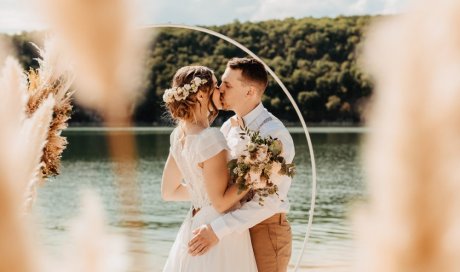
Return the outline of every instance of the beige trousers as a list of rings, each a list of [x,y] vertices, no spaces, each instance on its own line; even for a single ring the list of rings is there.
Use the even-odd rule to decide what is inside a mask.
[[[257,266],[259,272],[285,272],[287,269],[291,255],[292,247],[292,237],[290,225],[284,213],[279,213],[250,228],[250,235]]]

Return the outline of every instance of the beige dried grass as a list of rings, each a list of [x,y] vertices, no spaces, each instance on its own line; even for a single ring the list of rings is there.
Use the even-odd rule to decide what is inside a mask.
[[[365,162],[370,196],[369,205],[357,215],[357,234],[359,249],[357,271],[418,271],[458,271],[460,263],[460,199],[456,196],[460,191],[460,122],[460,40],[460,33],[457,28],[460,22],[460,2],[452,0],[434,1],[415,1],[413,8],[406,14],[395,16],[381,22],[370,31],[364,60],[376,80],[376,89],[369,117],[370,132],[365,143]]]
[[[39,172],[40,160],[51,120],[54,101],[51,97],[47,98],[42,105],[31,118],[25,118],[25,108],[27,88],[23,72],[16,60],[9,58],[6,62],[0,77],[0,101],[4,102],[0,106],[0,125],[3,129],[0,138],[0,173],[0,271],[40,271],[39,264],[39,252],[35,247],[29,226],[30,222],[27,218],[22,216],[24,201],[24,193],[29,185],[35,182],[40,177]]]
[[[103,118],[105,127],[130,127],[132,123],[131,117],[136,101],[143,95],[140,91],[140,77],[146,74],[142,71],[142,58],[144,51],[144,44],[140,36],[141,32],[135,29],[132,11],[132,1],[122,0],[47,0],[42,3],[52,30],[60,40],[60,46],[66,50],[67,55],[71,57],[76,77],[76,89],[75,98],[81,105],[99,112]],[[118,189],[122,221],[130,223],[140,222],[140,196],[136,179],[136,167],[137,155],[133,133],[120,133],[109,131],[107,135],[111,157],[115,163],[116,183]],[[140,232],[136,231],[133,235],[130,235],[131,241],[142,240]],[[137,258],[134,262],[137,268],[144,266],[144,260]],[[134,251],[142,251],[140,244],[136,242]]]

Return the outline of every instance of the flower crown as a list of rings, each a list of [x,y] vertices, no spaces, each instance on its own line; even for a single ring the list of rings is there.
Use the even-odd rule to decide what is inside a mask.
[[[207,79],[202,79],[198,77],[194,77],[190,84],[185,84],[184,86],[180,87],[175,87],[168,89],[165,90],[163,97],[163,101],[166,103],[171,103],[175,101],[179,101],[184,100],[192,93],[196,93],[197,92],[199,87],[204,84],[207,83]]]

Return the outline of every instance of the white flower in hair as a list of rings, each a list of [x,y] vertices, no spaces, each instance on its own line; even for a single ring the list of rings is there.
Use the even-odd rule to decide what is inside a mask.
[[[179,101],[184,100],[187,98],[183,96],[183,93],[182,88],[177,88],[174,93],[174,96],[175,100]]]
[[[184,86],[183,95],[185,101],[186,97],[188,97],[189,93],[190,94],[189,90],[187,90]]]
[[[196,85],[199,86],[200,85],[202,81],[201,78],[197,77],[196,76],[193,80]]]
[[[172,103],[174,100],[174,96],[173,92],[169,91],[171,90],[166,90],[163,96],[163,101],[166,103]]]
[[[179,101],[186,100],[186,99],[190,94],[191,93],[196,93],[201,85],[207,83],[207,79],[202,79],[198,77],[194,77],[190,84],[185,84],[184,86],[180,87],[175,87],[165,90],[165,92],[163,96],[163,101],[166,103],[171,103],[175,101]]]

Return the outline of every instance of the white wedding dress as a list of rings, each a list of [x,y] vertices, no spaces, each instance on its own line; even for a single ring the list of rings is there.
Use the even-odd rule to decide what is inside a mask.
[[[242,233],[236,233],[226,236],[215,245],[205,254],[201,256],[191,256],[188,252],[188,242],[193,238],[192,231],[204,224],[209,223],[220,215],[212,206],[204,186],[202,169],[197,165],[200,163],[216,155],[224,149],[228,149],[226,141],[222,133],[216,128],[207,128],[198,134],[185,136],[180,128],[175,128],[171,135],[171,147],[170,151],[183,175],[186,184],[191,198],[192,207],[200,209],[193,217],[191,207],[178,233],[167,260],[163,271],[168,272],[177,272],[181,271],[196,272],[236,272],[257,271],[254,255],[248,229]]]

